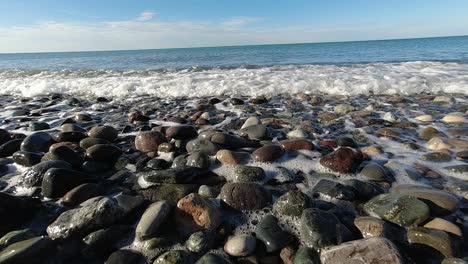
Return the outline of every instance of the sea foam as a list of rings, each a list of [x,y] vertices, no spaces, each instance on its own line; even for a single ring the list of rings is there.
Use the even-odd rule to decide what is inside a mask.
[[[350,95],[361,94],[392,94],[451,93],[468,94],[468,64],[457,63],[420,61],[418,62],[353,64],[341,65],[296,65],[253,68],[206,68],[201,69],[193,68],[182,70],[115,71],[76,70],[50,71],[38,71],[6,70],[0,71],[0,94],[13,94],[29,97],[49,93],[65,93],[82,96],[101,96],[112,97],[116,99],[147,95],[158,97],[199,97],[224,95],[233,96],[265,96],[289,93],[328,94]]]

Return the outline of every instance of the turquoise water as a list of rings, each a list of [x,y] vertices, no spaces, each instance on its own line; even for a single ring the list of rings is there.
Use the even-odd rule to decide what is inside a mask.
[[[182,69],[192,67],[241,67],[252,68],[260,66],[285,65],[366,63],[381,62],[434,61],[468,63],[468,36],[456,37],[426,38],[413,39],[347,42],[300,44],[274,45],[239,46],[202,48],[147,50],[115,51],[68,52],[54,53],[0,54],[0,69],[26,69],[59,70],[67,69],[76,70],[91,70],[100,69],[123,70],[172,69]]]

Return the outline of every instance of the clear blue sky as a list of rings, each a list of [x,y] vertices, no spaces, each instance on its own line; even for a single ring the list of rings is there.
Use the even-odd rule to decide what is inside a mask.
[[[338,41],[458,35],[468,35],[468,0],[289,0],[130,0],[126,1],[120,0],[0,0],[0,52],[17,52],[126,49],[158,48],[280,43]]]

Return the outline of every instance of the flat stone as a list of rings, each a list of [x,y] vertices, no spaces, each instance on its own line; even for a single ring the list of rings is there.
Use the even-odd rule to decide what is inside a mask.
[[[256,248],[256,238],[251,235],[237,235],[229,237],[224,246],[224,251],[228,254],[235,257],[242,257],[247,256],[253,253]]]
[[[427,228],[441,230],[461,237],[462,236],[462,232],[460,228],[456,225],[444,219],[440,218],[434,218],[434,219],[425,224],[424,227]]]
[[[364,205],[364,211],[369,215],[383,219],[404,227],[414,226],[419,224],[426,220],[429,216],[429,207],[423,202],[412,196],[393,193],[389,194],[382,194],[373,198]]]
[[[418,185],[405,184],[394,187],[391,192],[402,194],[410,195],[418,198],[426,203],[429,207],[432,213],[436,215],[441,215],[453,213],[458,209],[458,205],[459,199],[454,195],[448,192],[429,187],[422,186]]]
[[[301,239],[309,245],[315,248],[322,248],[328,246],[340,244],[351,239],[353,234],[343,225],[333,213],[314,208],[304,209],[301,218],[300,231]]]
[[[420,115],[415,117],[416,120],[423,122],[430,122],[434,121],[433,116],[428,114],[423,114],[425,115]]]
[[[462,115],[456,114],[447,114],[449,115],[445,115],[442,119],[443,122],[448,123],[466,123],[468,122],[466,118]]]
[[[422,227],[414,227],[407,230],[408,242],[412,244],[422,244],[433,248],[438,251],[446,257],[453,257],[457,255],[457,251],[450,237],[446,232],[439,230]]]
[[[351,263],[386,263],[397,264],[404,263],[400,254],[396,246],[390,241],[384,238],[378,237],[374,237],[372,238],[362,239],[348,242],[343,244],[325,249],[321,253],[320,259],[322,264]]]
[[[154,236],[163,222],[166,220],[173,207],[169,202],[165,201],[160,201],[152,204],[148,207],[141,217],[138,223],[135,231],[137,239],[141,240],[145,240]]]
[[[305,150],[309,150],[311,151],[315,149],[315,145],[311,142],[309,140],[303,139],[291,139],[287,140],[284,140],[280,141],[280,143],[284,150],[289,151]]]

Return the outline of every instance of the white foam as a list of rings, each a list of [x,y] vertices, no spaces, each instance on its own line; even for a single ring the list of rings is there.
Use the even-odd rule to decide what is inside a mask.
[[[249,96],[272,95],[287,93],[318,93],[348,95],[373,93],[380,94],[416,94],[425,92],[436,93],[453,93],[468,94],[468,64],[432,62],[404,62],[402,63],[379,63],[344,65],[305,65],[275,66],[253,69],[238,68],[232,69],[211,69],[200,71],[183,70],[179,71],[144,71],[138,72],[96,71],[40,71],[35,73],[12,70],[0,71],[0,94],[14,94],[24,96],[33,96],[46,93],[66,93],[78,95],[103,96],[117,98],[147,95],[159,97],[198,97],[224,95],[244,95]]]

